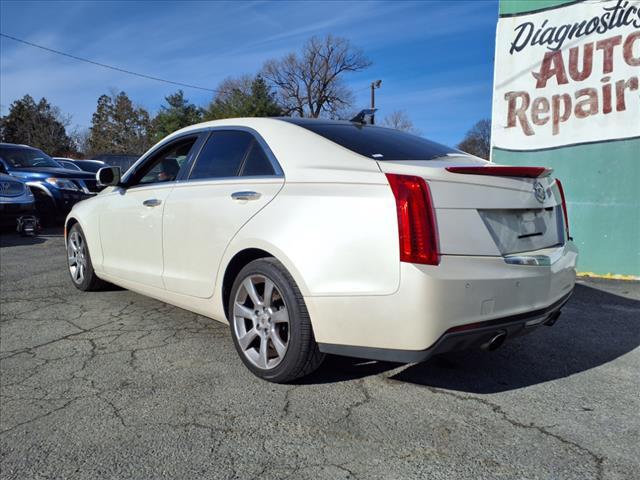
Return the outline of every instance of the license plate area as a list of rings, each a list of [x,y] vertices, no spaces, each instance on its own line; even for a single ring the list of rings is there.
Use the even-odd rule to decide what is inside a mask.
[[[547,208],[535,209],[495,209],[478,211],[486,227],[491,235],[502,255],[536,250],[546,248],[563,243],[564,229],[562,219],[561,206]]]
[[[519,227],[519,232],[518,239],[544,235],[547,226],[550,222],[552,217],[547,210],[525,210],[515,214],[518,219]]]

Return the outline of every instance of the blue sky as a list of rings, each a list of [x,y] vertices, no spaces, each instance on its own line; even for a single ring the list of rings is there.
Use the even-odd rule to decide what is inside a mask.
[[[476,121],[490,117],[497,0],[449,1],[341,2],[287,1],[225,2],[54,2],[0,1],[0,28],[3,33],[100,62],[171,80],[213,88],[226,77],[258,72],[265,61],[298,49],[310,36],[330,33],[348,38],[355,45],[363,49],[374,64],[365,71],[344,78],[356,92],[357,107],[367,107],[369,99],[368,85],[373,80],[382,78],[383,84],[376,96],[380,117],[395,110],[404,110],[424,136],[448,144],[456,144]],[[72,116],[73,125],[88,127],[99,95],[123,89],[135,102],[153,112],[157,111],[165,96],[175,91],[177,87],[108,70],[42,51],[1,37],[0,42],[0,104],[5,115],[11,102],[27,93],[38,99],[43,96]],[[211,100],[212,93],[184,88],[186,97],[202,106]]]

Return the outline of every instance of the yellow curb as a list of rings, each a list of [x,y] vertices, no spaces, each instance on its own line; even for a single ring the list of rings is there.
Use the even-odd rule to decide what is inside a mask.
[[[636,281],[640,280],[640,276],[619,274],[614,274],[610,273],[604,274],[598,274],[591,272],[578,272],[577,275],[579,277],[595,278],[604,279],[623,280],[632,281]]]

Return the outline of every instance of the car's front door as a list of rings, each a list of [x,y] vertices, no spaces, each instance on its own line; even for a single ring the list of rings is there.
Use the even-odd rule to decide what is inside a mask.
[[[198,134],[172,141],[161,147],[123,179],[123,187],[117,187],[102,199],[103,204],[99,216],[99,225],[103,256],[103,269],[107,274],[143,285],[164,288],[162,280],[163,263],[162,246],[162,216],[166,200],[175,184],[181,170],[185,168],[196,149]]]
[[[217,271],[225,249],[233,237],[247,221],[274,198],[284,183],[284,177],[275,158],[267,146],[257,134],[246,130],[224,128],[213,130],[195,161],[187,179],[177,183],[167,199],[164,214],[163,244],[164,248],[164,270],[163,279],[167,290],[196,297],[207,298],[213,295]]]

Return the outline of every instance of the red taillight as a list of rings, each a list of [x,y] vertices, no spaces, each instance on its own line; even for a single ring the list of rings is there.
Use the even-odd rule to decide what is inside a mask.
[[[570,237],[569,227],[569,223],[567,209],[565,194],[563,188],[561,181],[558,179],[556,179],[556,183],[558,187],[560,193],[562,204],[562,208],[564,216],[566,232],[567,232],[567,237]]]
[[[536,178],[549,175],[553,170],[545,167],[526,167],[504,166],[459,166],[457,167],[447,167],[446,170],[452,173],[464,174],[483,175],[507,177],[517,177]]]
[[[438,265],[440,259],[438,245],[438,237],[435,216],[429,188],[423,178],[409,175],[385,174],[388,180],[396,200],[400,249],[400,260],[404,262],[421,264]]]

